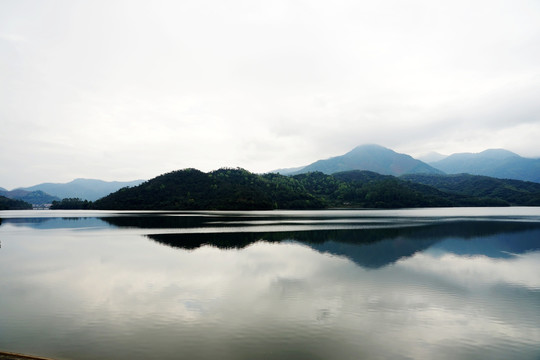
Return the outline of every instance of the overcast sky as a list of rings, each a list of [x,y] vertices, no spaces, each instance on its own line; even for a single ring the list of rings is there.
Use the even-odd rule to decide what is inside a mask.
[[[190,167],[208,171],[223,167],[242,167],[254,172],[306,165],[318,159],[340,155],[363,143],[376,143],[416,157],[434,150],[441,153],[478,152],[488,148],[505,148],[526,157],[540,157],[540,0],[368,1],[271,0],[119,1],[38,1],[0,0],[0,186],[9,189],[46,182],[67,182],[79,177],[112,180],[148,179],[169,171]]]

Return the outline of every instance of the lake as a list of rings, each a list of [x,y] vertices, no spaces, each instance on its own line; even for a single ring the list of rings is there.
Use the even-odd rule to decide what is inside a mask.
[[[540,359],[540,208],[445,208],[439,209],[222,212],[0,211],[0,350],[64,359],[454,359]]]

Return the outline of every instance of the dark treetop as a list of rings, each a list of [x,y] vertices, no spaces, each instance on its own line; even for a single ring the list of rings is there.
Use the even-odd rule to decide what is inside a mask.
[[[0,196],[0,210],[19,210],[32,209],[32,205],[22,200],[12,199],[2,196]]]
[[[92,203],[78,199],[66,199],[62,202],[55,204],[55,208],[84,208],[126,210],[259,210],[282,209],[316,209],[334,207],[369,208],[439,207],[454,206],[490,206],[533,205],[540,204],[540,188],[525,182],[504,180],[475,176],[469,176],[471,183],[458,183],[455,187],[439,185],[439,182],[452,182],[456,177],[443,175],[418,175],[399,178],[367,171],[349,171],[329,175],[317,172],[288,176],[273,174],[257,175],[242,169],[222,169],[207,173],[194,169],[185,169],[161,175],[132,188],[124,188]]]

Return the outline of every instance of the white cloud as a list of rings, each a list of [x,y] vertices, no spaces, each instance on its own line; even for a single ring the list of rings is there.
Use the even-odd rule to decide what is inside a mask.
[[[2,125],[0,167],[8,169],[0,179],[3,187],[31,185],[44,181],[70,181],[74,175],[115,180],[150,177],[181,167],[195,167],[208,170],[224,166],[241,166],[256,171],[299,165],[345,152],[364,142],[376,143],[415,155],[433,150],[444,152],[483,150],[476,147],[505,147],[528,156],[540,156],[533,138],[539,131],[538,93],[540,86],[540,25],[535,19],[540,7],[536,1],[427,2],[365,1],[228,2],[116,1],[101,2],[57,1],[46,5],[19,1],[0,4],[0,121]],[[28,153],[30,149],[40,148],[39,141],[47,142],[50,151]]]

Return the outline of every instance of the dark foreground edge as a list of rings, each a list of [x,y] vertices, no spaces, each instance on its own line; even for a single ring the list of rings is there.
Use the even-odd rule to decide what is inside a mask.
[[[48,358],[21,354],[8,352],[0,351],[0,360],[54,360],[50,358]]]

